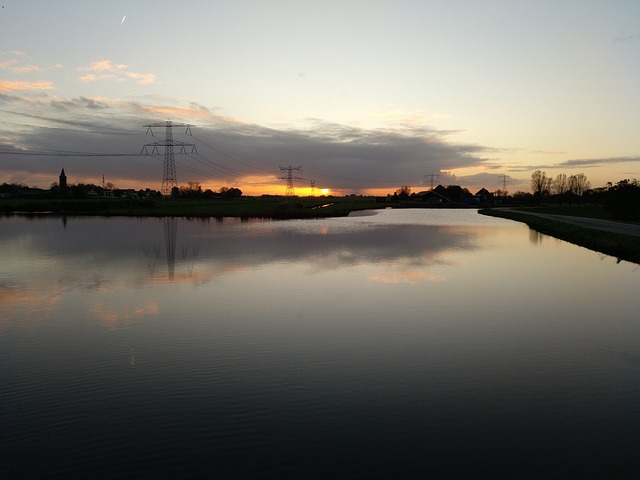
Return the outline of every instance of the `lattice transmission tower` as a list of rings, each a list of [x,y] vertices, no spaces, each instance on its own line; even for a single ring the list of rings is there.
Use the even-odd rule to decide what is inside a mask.
[[[185,133],[191,136],[190,124],[182,123],[173,123],[172,120],[146,125],[147,129],[146,135],[150,134],[154,137],[152,128],[165,127],[165,140],[144,145],[141,153],[154,155],[159,154],[159,147],[164,147],[164,165],[161,192],[162,196],[170,196],[173,188],[178,186],[176,172],[174,147],[180,147],[179,154],[185,154],[189,153],[198,154],[194,144],[187,143],[173,140],[173,127],[186,127]],[[147,149],[151,147],[151,152]],[[190,151],[187,151],[189,147]]]
[[[502,174],[504,175],[501,175],[502,189],[502,195],[506,196],[507,194],[507,189],[506,191],[507,183],[511,182],[510,176]]]
[[[302,167],[301,166],[295,167],[289,166],[287,167],[279,167],[282,172],[287,172],[287,176],[279,177],[278,178],[283,180],[287,180],[287,184],[286,189],[285,196],[295,196],[294,189],[294,180],[304,180],[304,177],[293,176],[293,171],[301,171]]]
[[[429,181],[430,189],[433,190],[434,189],[435,179],[439,177],[441,175],[435,174],[428,174],[424,176],[429,179]]]

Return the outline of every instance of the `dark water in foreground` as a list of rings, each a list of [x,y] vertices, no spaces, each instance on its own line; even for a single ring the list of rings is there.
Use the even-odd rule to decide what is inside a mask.
[[[141,219],[0,219],[0,453],[3,478],[283,478],[532,477],[635,478],[640,472],[640,291],[639,268],[529,231],[526,226],[465,211],[384,211],[374,215],[314,221],[260,222]]]

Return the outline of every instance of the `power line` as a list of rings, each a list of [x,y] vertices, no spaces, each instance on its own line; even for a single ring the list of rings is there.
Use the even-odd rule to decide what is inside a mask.
[[[214,172],[204,173],[206,172],[201,172],[204,177],[211,178],[217,178],[222,175],[226,177],[233,176],[231,177],[241,176],[238,174],[225,168],[225,167],[214,164],[213,165],[205,159],[200,157],[199,155],[187,154],[187,157],[197,162],[201,165],[210,169],[214,170]]]
[[[244,173],[229,167],[226,167],[203,156],[199,154],[187,154],[187,156],[199,162],[204,165],[210,166],[219,170],[223,172],[228,175],[239,176]]]
[[[217,178],[210,174],[209,174],[191,166],[187,165],[180,161],[176,160],[176,164],[179,164],[181,169],[195,174],[202,177],[207,178]]]
[[[193,138],[207,147],[221,155],[233,161],[250,169],[249,173],[270,173],[265,170],[256,169],[256,167],[245,162],[240,160],[237,158],[225,152],[218,148],[211,145],[200,138],[194,135]]]
[[[53,151],[8,151],[2,150],[0,152],[4,155],[16,155],[39,156],[62,157],[133,157],[146,156],[141,154],[121,153],[99,153],[77,152]]]

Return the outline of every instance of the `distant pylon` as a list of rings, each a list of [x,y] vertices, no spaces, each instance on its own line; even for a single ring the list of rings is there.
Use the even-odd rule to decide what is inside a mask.
[[[433,190],[434,186],[434,179],[440,176],[436,174],[429,174],[425,176],[430,179],[429,180],[430,189]]]
[[[501,174],[502,186],[502,195],[505,195],[506,197],[507,193],[506,186],[508,182],[510,182],[509,176],[504,174],[502,176]]]
[[[279,167],[282,172],[287,172],[287,177],[279,177],[279,179],[287,180],[287,184],[286,189],[285,196],[295,196],[294,189],[294,180],[304,180],[304,178],[292,175],[294,170],[301,171],[302,167],[301,166],[295,167],[289,166],[287,167]]]
[[[311,196],[315,196],[315,179],[313,181],[312,179],[310,183],[311,189]]]
[[[183,123],[174,123],[170,121],[166,121],[147,125],[147,134],[153,135],[152,127],[165,127],[165,140],[144,145],[141,153],[150,154],[146,147],[152,147],[151,154],[159,154],[158,147],[164,146],[164,165],[161,192],[162,196],[170,196],[173,188],[177,186],[177,181],[174,151],[174,146],[180,147],[179,153],[197,153],[195,145],[173,140],[172,127],[186,127],[186,134],[191,135],[190,127],[194,125]],[[190,152],[187,152],[187,147],[190,147]]]

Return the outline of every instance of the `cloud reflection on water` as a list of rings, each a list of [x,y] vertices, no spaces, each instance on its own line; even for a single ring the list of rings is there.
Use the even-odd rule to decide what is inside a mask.
[[[149,301],[143,304],[133,305],[126,304],[124,305],[104,305],[101,301],[93,300],[88,308],[88,315],[93,318],[97,319],[106,327],[110,329],[115,329],[124,326],[130,326],[134,321],[145,317],[158,315],[159,309],[157,303]]]
[[[225,277],[247,275],[269,265],[301,265],[309,275],[366,265],[370,267],[362,281],[388,284],[445,281],[442,272],[428,272],[427,267],[452,263],[449,252],[476,248],[479,227],[465,226],[452,228],[440,225],[387,224],[360,218],[275,222],[266,221],[242,222],[236,219],[214,220],[106,218],[68,218],[63,226],[56,218],[13,217],[1,219],[0,248],[4,272],[0,279],[0,317],[16,318],[15,310],[26,305],[38,311],[38,315],[27,315],[43,319],[69,307],[68,302],[85,302],[86,317],[96,319],[109,328],[127,325],[142,317],[157,315],[162,307],[156,300],[158,286],[186,284],[196,287],[220,281]]]

